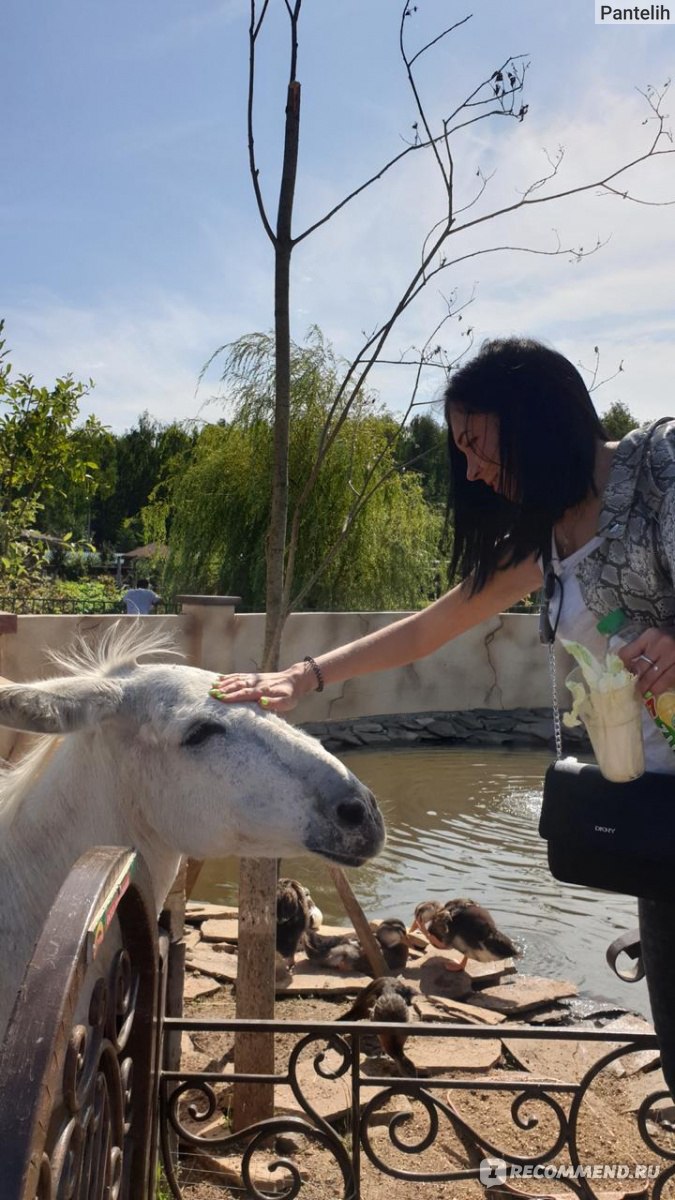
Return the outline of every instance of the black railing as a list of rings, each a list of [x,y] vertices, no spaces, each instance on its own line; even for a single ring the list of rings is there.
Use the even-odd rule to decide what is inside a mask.
[[[596,1200],[616,1187],[655,1200],[671,1194],[675,1171],[675,1128],[662,1078],[643,1076],[633,1114],[622,1114],[624,1143],[612,1143],[612,1125],[619,1112],[617,1072],[632,1069],[630,1055],[658,1049],[654,1035],[630,1030],[432,1023],[396,1025],[361,1022],[256,1021],[163,1017],[166,934],[158,938],[150,882],[143,861],[132,851],[101,847],[84,855],[71,871],[39,936],[0,1053],[0,1197],[10,1200],[155,1200],[158,1133],[167,1185],[174,1200],[187,1200],[200,1177],[221,1170],[216,1188],[244,1186],[255,1200],[266,1200],[271,1189],[284,1200],[315,1194],[317,1174],[321,1195],[353,1200],[391,1180],[435,1187],[472,1179],[491,1187],[487,1195],[514,1194],[522,1180],[527,1192],[542,1179],[544,1194],[561,1189],[584,1200]],[[491,1076],[432,1068],[414,1073],[422,1042],[431,1036],[449,1041],[500,1039],[505,1057]],[[294,1108],[234,1134],[229,1121],[233,1087],[258,1082],[286,1088]],[[284,1060],[271,1076],[237,1073],[225,1067],[236,1032],[282,1034],[288,1041]],[[185,1033],[228,1035],[228,1049],[208,1070],[183,1069],[166,1049]],[[572,1044],[575,1053],[561,1056],[551,1079],[517,1070],[519,1040],[541,1048]],[[376,1034],[406,1035],[406,1076],[386,1074],[389,1059],[361,1058]],[[316,1087],[334,1089],[340,1103],[323,1108]],[[586,1047],[591,1065],[573,1073]]]
[[[7,594],[0,596],[0,610],[15,613],[19,615],[49,615],[106,614],[121,613],[125,610],[121,601],[91,601],[62,597],[57,598],[41,597],[26,597]]]
[[[552,1179],[583,1200],[597,1200],[609,1185],[596,1179],[621,1179],[630,1192],[636,1180],[640,1196],[660,1197],[666,1184],[675,1176],[675,1144],[666,1127],[659,1136],[654,1105],[669,1095],[657,1085],[643,1099],[634,1117],[634,1131],[644,1152],[642,1164],[634,1159],[635,1143],[624,1152],[625,1163],[588,1163],[589,1134],[598,1133],[600,1149],[606,1136],[589,1101],[592,1085],[615,1063],[636,1051],[657,1048],[653,1034],[568,1028],[541,1031],[520,1025],[508,1026],[418,1024],[414,1025],[181,1019],[165,1020],[165,1030],[206,1033],[265,1032],[300,1035],[283,1072],[261,1076],[214,1071],[160,1071],[160,1119],[165,1174],[174,1200],[185,1200],[184,1188],[198,1180],[201,1152],[204,1178],[218,1156],[239,1154],[241,1183],[256,1200],[266,1200],[265,1179],[274,1180],[284,1200],[294,1200],[309,1179],[301,1157],[276,1152],[275,1138],[301,1135],[331,1159],[334,1178],[326,1194],[346,1200],[359,1200],[365,1171],[413,1183],[448,1183],[474,1179],[489,1186],[515,1179],[545,1180],[548,1195]],[[543,1043],[611,1043],[579,1080],[541,1080],[501,1072],[499,1078],[394,1078],[365,1073],[360,1064],[363,1041],[378,1032],[398,1032],[407,1034],[406,1056],[414,1062],[416,1038],[526,1039]],[[300,1111],[298,1116],[276,1116],[235,1134],[225,1128],[230,1088],[253,1081],[289,1086]],[[322,1118],[311,1100],[311,1079],[297,1070],[304,1054],[310,1055],[316,1080],[330,1080],[350,1094],[342,1124]],[[481,1125],[461,1111],[464,1093],[487,1097],[507,1096],[511,1137],[497,1131],[485,1116]],[[444,1169],[426,1161],[440,1145],[446,1153],[450,1139],[462,1164]],[[170,1151],[168,1136],[171,1129],[190,1161],[189,1170]],[[403,1099],[411,1110],[386,1116],[387,1105]],[[531,1149],[521,1149],[529,1137]]]
[[[18,597],[12,594],[0,595],[0,611],[10,612],[21,615],[124,615],[126,610],[123,599],[106,600],[60,597],[55,598],[43,597]],[[177,603],[162,602],[153,609],[153,613],[161,615],[176,614],[181,610]]]

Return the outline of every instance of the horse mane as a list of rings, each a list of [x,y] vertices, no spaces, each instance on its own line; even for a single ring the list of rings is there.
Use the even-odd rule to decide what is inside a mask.
[[[97,675],[110,676],[135,667],[144,658],[167,654],[182,656],[181,652],[177,650],[174,635],[168,631],[137,618],[132,621],[121,619],[108,627],[98,639],[91,641],[81,634],[74,642],[63,651],[48,650],[48,659],[67,675],[83,675],[89,677]]]
[[[66,675],[93,677],[98,675],[109,676],[129,670],[139,665],[141,659],[165,654],[180,655],[175,644],[175,637],[169,632],[137,620],[120,620],[108,627],[97,641],[91,641],[82,633],[63,651],[48,650],[48,659]],[[14,764],[0,762],[0,824],[11,820],[26,791],[32,786],[41,773],[53,751],[62,739],[60,734],[34,734],[34,745]]]

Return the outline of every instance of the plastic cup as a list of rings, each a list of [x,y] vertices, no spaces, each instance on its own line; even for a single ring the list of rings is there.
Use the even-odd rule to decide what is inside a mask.
[[[582,683],[589,696],[578,712],[587,730],[599,770],[607,780],[615,782],[627,782],[642,775],[645,769],[642,721],[642,703],[633,681],[620,688],[605,692],[590,689],[579,667],[567,678]]]

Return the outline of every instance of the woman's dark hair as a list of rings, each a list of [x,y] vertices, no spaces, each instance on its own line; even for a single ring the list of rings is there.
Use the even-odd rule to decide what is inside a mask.
[[[444,396],[450,463],[449,515],[454,521],[454,539],[449,578],[471,576],[471,593],[479,592],[498,569],[518,564],[534,552],[542,553],[552,534],[552,528],[566,510],[582,501],[593,489],[596,440],[608,441],[581,374],[564,356],[534,340],[511,338],[486,341],[476,356],[450,377]],[[481,481],[468,482],[465,455],[456,447],[450,427],[451,411],[492,414],[499,420],[500,495]]]

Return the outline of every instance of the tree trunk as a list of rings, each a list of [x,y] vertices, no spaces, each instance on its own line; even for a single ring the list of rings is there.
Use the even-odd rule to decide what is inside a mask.
[[[284,596],[289,487],[288,479],[291,385],[290,275],[292,248],[292,217],[297,171],[300,112],[300,84],[294,80],[297,46],[294,21],[292,68],[286,103],[284,152],[274,248],[275,258],[275,401],[273,480],[266,557],[266,620],[262,670],[278,668],[282,632],[287,614]],[[239,930],[240,953],[237,986],[237,1016],[273,1019],[275,994],[276,864],[267,860],[243,860],[240,867]],[[273,1115],[273,1084],[240,1085],[235,1089],[234,1128],[238,1130]],[[238,1034],[235,1043],[235,1070],[244,1073],[272,1073],[274,1068],[274,1036]]]
[[[292,215],[297,171],[300,113],[300,83],[291,80],[287,93],[284,153],[275,239],[275,408],[273,481],[266,561],[266,624],[262,668],[267,671],[278,667],[281,638],[287,613],[284,598],[289,487],[288,478],[291,385],[290,272],[292,248]]]

